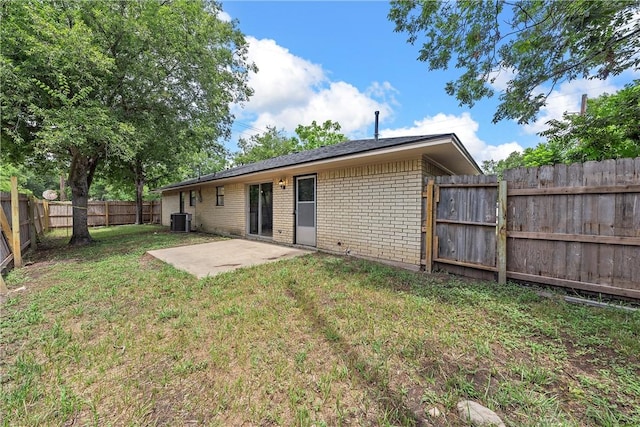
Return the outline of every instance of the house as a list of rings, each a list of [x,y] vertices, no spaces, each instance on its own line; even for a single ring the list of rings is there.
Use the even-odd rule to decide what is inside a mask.
[[[454,133],[433,135],[356,140],[283,156],[172,184],[159,189],[162,195],[162,225],[169,226],[172,213],[191,213],[191,227],[201,231],[266,240],[281,244],[313,247],[324,251],[370,258],[416,268],[420,266],[422,239],[422,193],[426,176],[459,174],[472,175],[482,174],[480,169]]]

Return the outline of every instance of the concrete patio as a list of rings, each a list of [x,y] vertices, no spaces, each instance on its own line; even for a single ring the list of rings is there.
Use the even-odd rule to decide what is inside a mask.
[[[177,247],[158,250],[148,251],[150,255],[172,265],[176,268],[190,273],[199,278],[203,278],[239,268],[257,265],[312,253],[313,251],[283,246],[258,241],[238,239],[231,239],[220,241],[195,245]]]

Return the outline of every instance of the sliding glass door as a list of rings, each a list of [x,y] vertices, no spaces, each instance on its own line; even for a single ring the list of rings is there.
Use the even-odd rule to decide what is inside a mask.
[[[272,237],[273,233],[273,183],[265,183],[261,184],[249,185],[249,216],[248,233],[254,235]]]

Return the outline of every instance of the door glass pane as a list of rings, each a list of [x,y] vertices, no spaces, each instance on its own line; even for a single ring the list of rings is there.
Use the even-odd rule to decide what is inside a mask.
[[[249,190],[249,234],[258,234],[258,219],[259,197],[259,185],[250,185]]]
[[[304,179],[298,180],[298,201],[315,201],[315,197],[314,193],[315,189],[314,186],[315,180],[313,177],[308,179]]]
[[[260,199],[261,207],[261,236],[272,236],[272,232],[273,228],[272,226],[273,198],[273,183],[266,183],[261,185],[261,195]]]
[[[314,213],[315,209],[315,203],[312,202],[300,203],[298,205],[297,226],[311,227],[315,226],[315,217]]]

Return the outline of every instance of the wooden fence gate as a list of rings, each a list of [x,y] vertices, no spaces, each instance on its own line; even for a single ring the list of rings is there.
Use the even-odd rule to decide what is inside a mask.
[[[640,158],[516,169],[506,172],[502,182],[494,176],[457,176],[435,177],[428,181],[424,192],[423,263],[427,272],[437,269],[459,274],[487,279],[497,278],[503,284],[508,278],[640,299]]]

